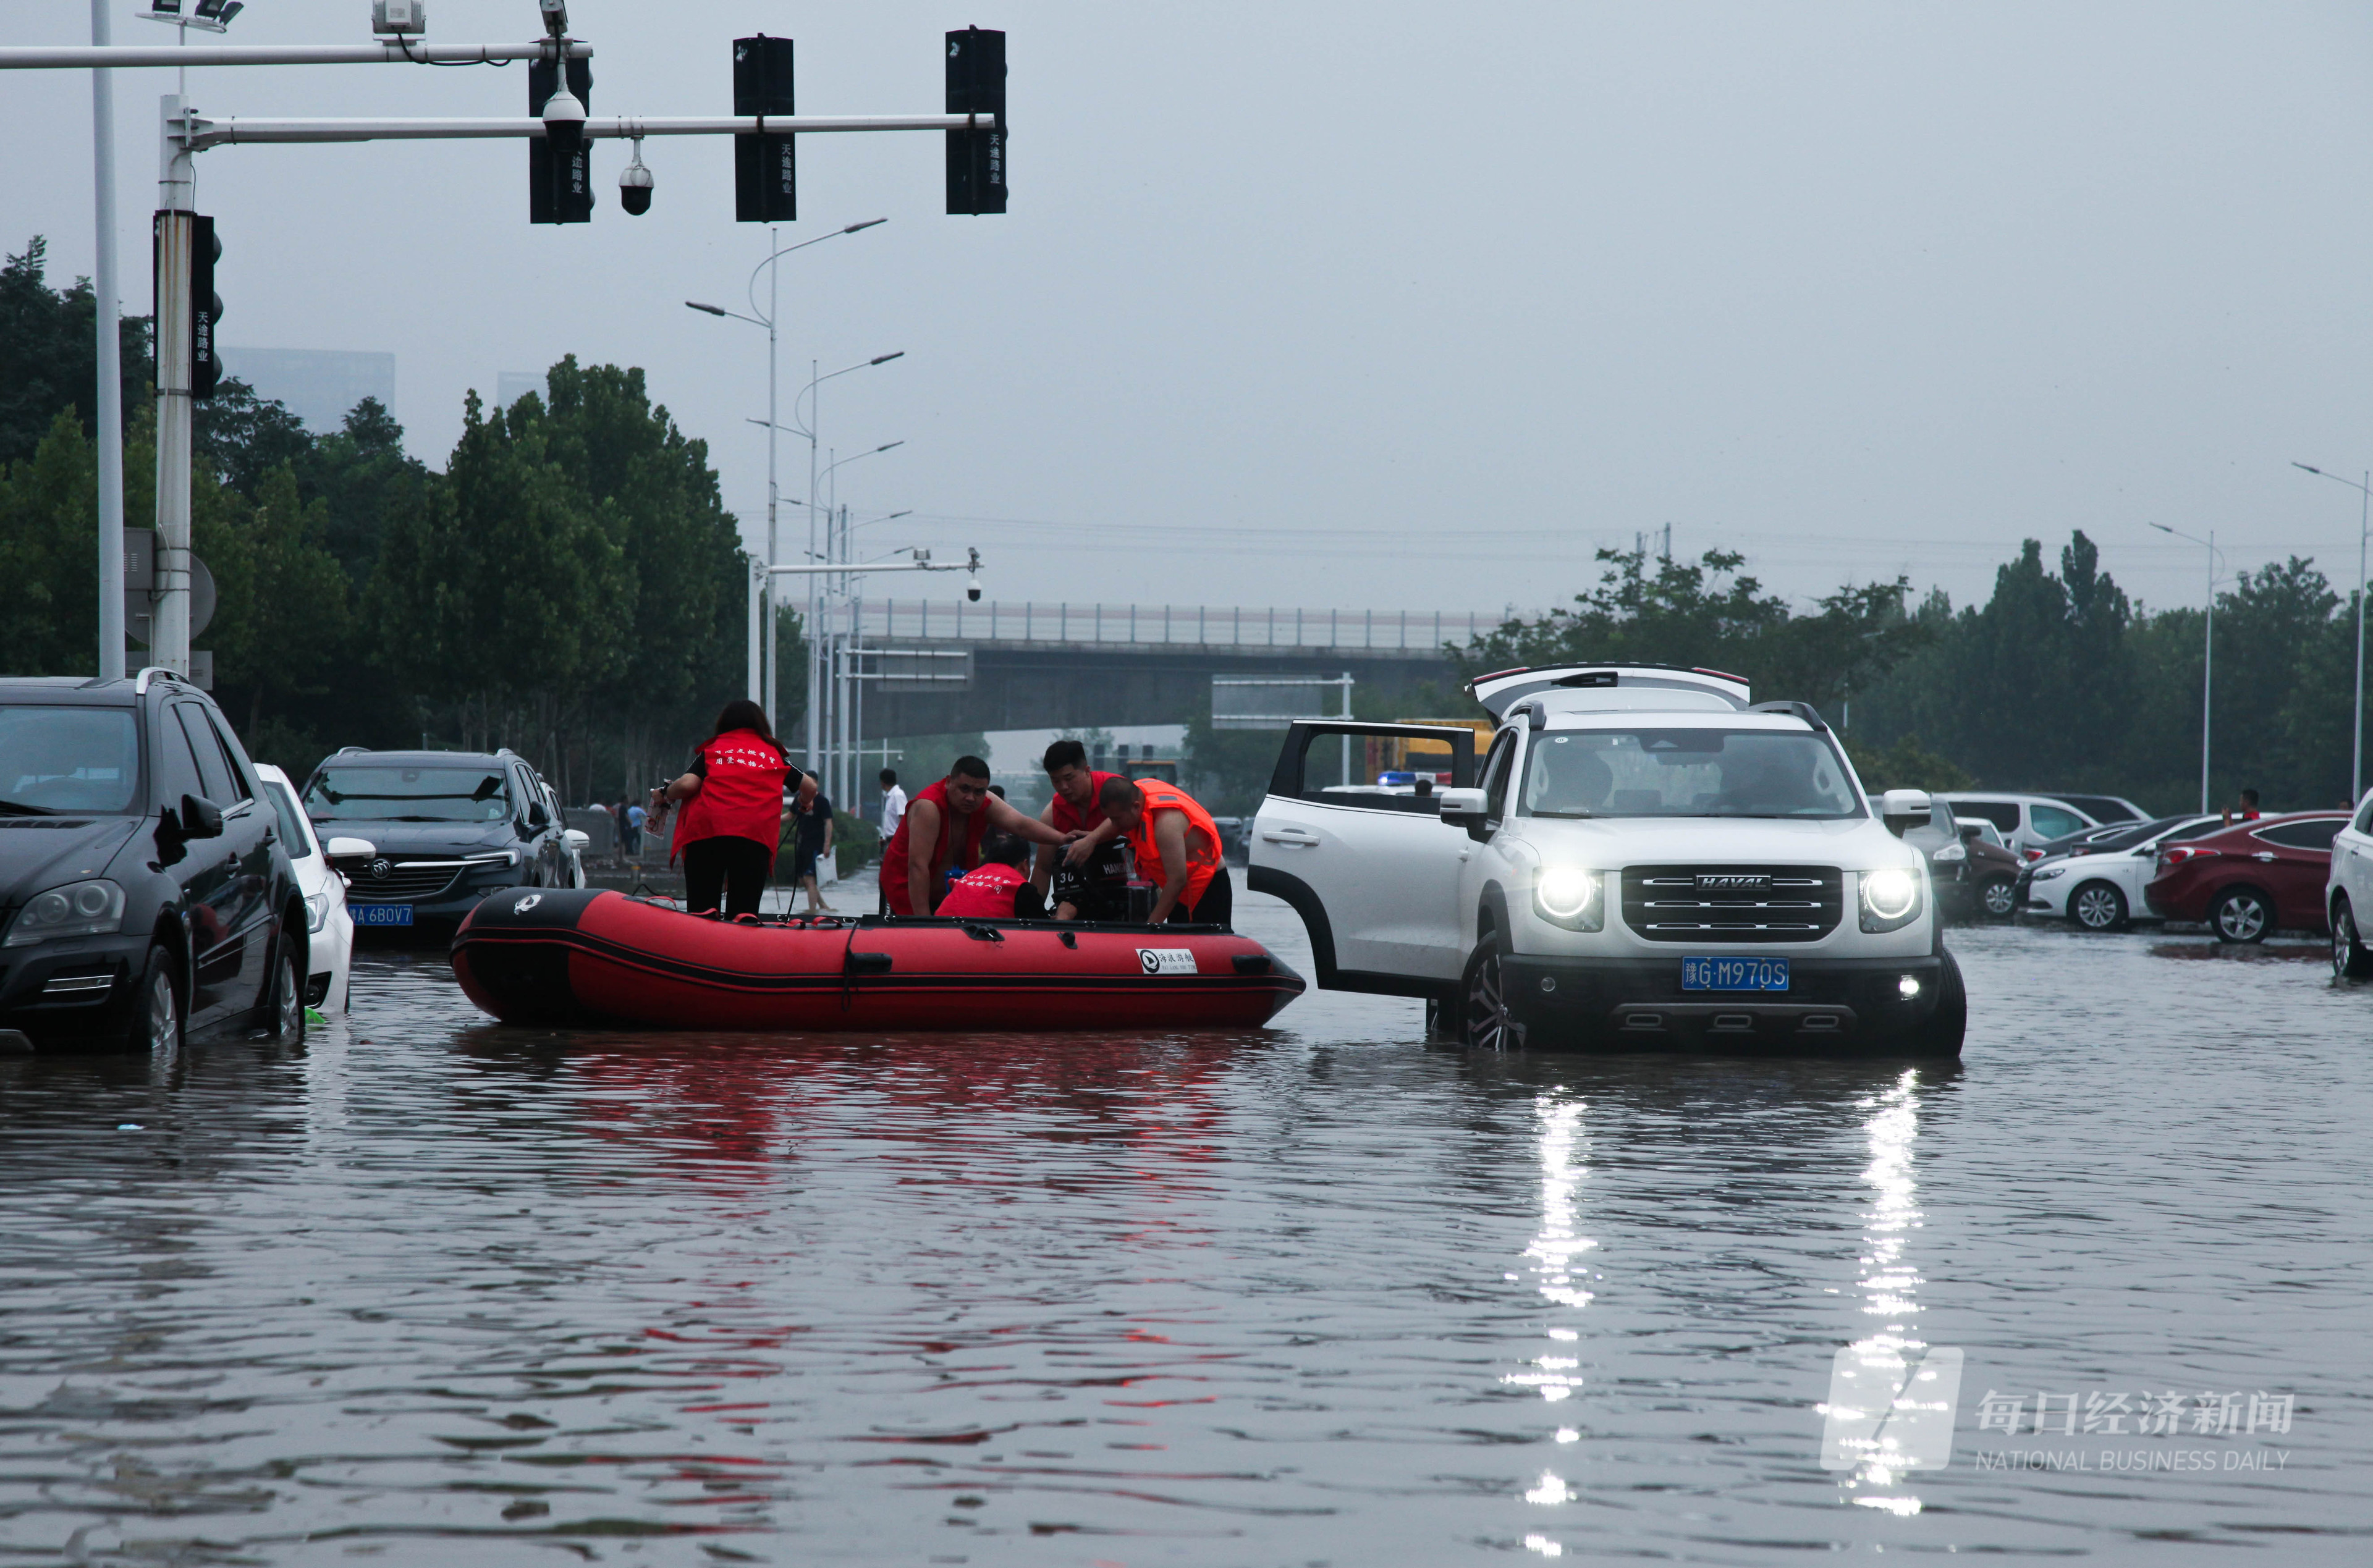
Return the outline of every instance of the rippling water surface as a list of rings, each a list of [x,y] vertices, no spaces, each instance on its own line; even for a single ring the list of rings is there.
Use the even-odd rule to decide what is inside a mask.
[[[490,1027],[432,954],[366,957],[353,1011],[294,1056],[252,1042],[200,1046],[167,1068],[128,1060],[0,1063],[0,1561],[170,1563],[508,1562],[1438,1563],[1507,1555],[1772,1563],[1835,1551],[2168,1561],[2373,1561],[2371,989],[2334,989],[2311,961],[2214,957],[2197,940],[2017,930],[1959,934],[1974,1012],[1959,1071],[1790,1061],[1472,1057],[1423,1044],[1414,1004],[1313,993],[1263,1033],[1093,1039],[567,1035]],[[1962,1365],[1946,1465],[1901,1470],[1838,1437],[1830,1383],[1841,1352],[1878,1365]],[[1244,925],[1305,969],[1300,929],[1280,903],[1246,898]],[[1902,1417],[1911,1449],[1936,1436],[1935,1411]]]

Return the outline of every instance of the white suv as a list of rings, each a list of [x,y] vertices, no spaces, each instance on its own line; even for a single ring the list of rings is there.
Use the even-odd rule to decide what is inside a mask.
[[[1967,1013],[1960,974],[1945,947],[1923,856],[1898,835],[1932,811],[1923,793],[1892,791],[1876,812],[1829,729],[1806,703],[1751,704],[1746,681],[1709,671],[1618,665],[1510,670],[1477,679],[1470,690],[1500,724],[1479,770],[1469,729],[1324,721],[1294,724],[1254,828],[1248,886],[1292,902],[1308,925],[1321,987],[1425,997],[1434,1018],[1474,1047],[1499,1048],[1533,1042],[1841,1047],[1946,1057],[1958,1055]],[[1337,750],[1367,737],[1422,737],[1450,746],[1454,784],[1432,797],[1327,790]]]

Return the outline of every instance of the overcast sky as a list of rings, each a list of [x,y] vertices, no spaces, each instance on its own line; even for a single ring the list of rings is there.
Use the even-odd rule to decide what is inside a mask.
[[[2198,602],[2204,552],[2146,528],[2215,529],[2239,568],[2297,552],[2353,573],[2357,497],[2285,465],[2373,466],[2373,11],[2330,5],[1273,5],[918,6],[571,0],[573,29],[596,47],[594,113],[728,113],[731,39],[761,30],[795,37],[804,112],[937,112],[943,29],[973,23],[1009,30],[1011,214],[944,216],[941,138],[918,134],[802,138],[799,238],[863,217],[892,220],[783,262],[784,382],[894,349],[907,357],[826,389],[823,435],[844,453],[903,438],[906,447],[845,470],[840,495],[859,512],[915,511],[869,538],[985,552],[992,598],[1462,610],[1544,605],[1587,586],[1592,550],[1670,523],[1678,552],[1727,544],[1792,596],[1901,572],[1968,601],[2024,537],[2090,532],[2120,581],[2151,603]],[[765,500],[763,333],[684,309],[687,296],[737,305],[765,231],[731,222],[731,148],[719,137],[648,142],[658,197],[640,220],[615,204],[620,145],[599,145],[595,221],[555,229],[526,223],[526,152],[513,142],[227,147],[201,155],[199,207],[218,220],[227,344],[392,351],[412,447],[441,467],[466,390],[567,354],[647,367],[653,395],[710,447],[730,504],[755,538]],[[55,283],[89,270],[92,246],[87,74],[0,75],[5,247],[48,235]],[[523,113],[524,69],[346,66],[194,71],[192,99],[214,115]],[[171,72],[119,74],[123,306],[146,313],[158,102]],[[232,34],[255,42],[362,40],[367,0],[252,0]],[[530,0],[436,0],[433,42],[526,39]],[[0,7],[0,43],[87,42],[83,6],[16,0]],[[785,441],[785,496],[804,494],[805,446]],[[122,6],[117,41],[169,36]]]

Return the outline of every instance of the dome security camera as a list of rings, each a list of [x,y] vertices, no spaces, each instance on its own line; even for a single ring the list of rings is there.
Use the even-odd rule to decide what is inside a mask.
[[[966,597],[969,601],[977,602],[981,598],[982,590],[978,578],[975,576],[968,580],[966,587]]]
[[[620,178],[620,202],[627,214],[640,216],[649,210],[654,190],[654,177],[641,158],[641,138],[636,137],[631,163],[622,171]]]
[[[587,113],[582,102],[574,96],[565,83],[545,100],[541,115],[548,140],[557,153],[573,154],[583,142]]]

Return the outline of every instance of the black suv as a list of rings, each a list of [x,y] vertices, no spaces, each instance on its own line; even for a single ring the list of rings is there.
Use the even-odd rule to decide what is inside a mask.
[[[323,839],[349,834],[370,841],[378,852],[370,858],[338,862],[349,883],[347,905],[357,930],[456,924],[487,893],[512,887],[558,887],[570,882],[564,824],[554,818],[535,772],[514,752],[376,751],[349,747],[322,761],[304,787],[301,803]]]
[[[309,935],[305,910],[275,815],[239,740],[207,695],[166,672],[149,669],[130,679],[0,679],[0,1051],[88,1041],[170,1051],[189,1033],[257,1026],[286,1040],[302,1040]]]

